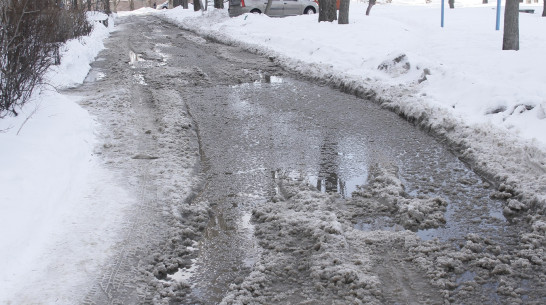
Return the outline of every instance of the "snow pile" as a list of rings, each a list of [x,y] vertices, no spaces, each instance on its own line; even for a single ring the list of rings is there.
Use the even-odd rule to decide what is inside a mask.
[[[447,203],[444,199],[437,197],[430,198],[422,195],[414,199],[404,191],[404,186],[397,176],[396,167],[387,168],[383,166],[377,165],[370,169],[370,180],[368,184],[362,187],[354,193],[354,196],[360,196],[366,198],[379,198],[381,206],[373,205],[374,212],[370,211],[372,214],[378,211],[389,211],[390,214],[394,215],[400,225],[407,229],[417,230],[422,229],[436,228],[446,223],[444,215],[446,211]],[[367,209],[371,208],[368,203]]]
[[[115,228],[122,223],[122,210],[132,200],[116,185],[114,177],[99,166],[98,161],[93,155],[93,147],[96,142],[94,132],[96,126],[90,115],[76,104],[74,99],[60,94],[46,86],[34,94],[31,101],[22,109],[18,117],[11,117],[0,120],[0,158],[5,161],[0,174],[0,231],[4,233],[0,237],[0,303],[32,304],[43,303],[73,304],[80,301],[82,288],[88,285],[98,266],[107,255],[115,235]],[[103,46],[101,41],[108,36],[108,31],[103,25],[96,25],[90,36],[70,41],[62,48],[62,64],[50,70],[47,76],[48,83],[61,87],[71,86],[75,83],[83,81],[91,62]],[[99,189],[92,187],[99,184],[105,186]]]
[[[114,30],[114,19],[102,13],[88,13],[88,18],[95,25],[90,35],[67,41],[60,49],[60,54],[62,59],[60,65],[51,67],[46,76],[48,83],[59,89],[73,87],[83,82],[88,73],[91,68],[89,64],[94,61],[99,52],[104,48],[102,41],[108,37],[110,32]],[[103,26],[99,21],[108,20],[108,27]]]
[[[281,187],[282,195],[277,196],[275,202],[264,203],[253,211],[253,220],[256,224],[255,234],[263,251],[251,274],[240,285],[232,284],[230,288],[231,292],[224,298],[221,304],[252,304],[297,303],[313,304],[330,299],[333,303],[370,304],[380,304],[379,297],[381,293],[380,282],[373,274],[367,249],[360,244],[357,251],[351,251],[353,244],[351,240],[352,235],[345,232],[346,229],[354,231],[341,223],[333,209],[336,197],[319,192],[303,184],[286,180]]]
[[[462,118],[469,124],[486,122],[510,131],[526,139],[535,139],[545,145],[546,136],[540,131],[546,129],[545,116],[546,102],[543,98],[546,94],[539,81],[541,73],[546,67],[546,63],[537,60],[545,46],[541,36],[545,26],[539,14],[521,14],[521,51],[515,52],[501,50],[502,31],[494,31],[495,10],[490,5],[477,7],[446,10],[446,25],[442,29],[439,24],[438,2],[423,6],[386,4],[375,6],[370,17],[364,16],[365,5],[353,2],[351,6],[350,24],[343,26],[327,23],[317,23],[317,16],[302,16],[286,18],[270,18],[264,15],[251,14],[229,19],[226,10],[214,10],[204,13],[176,8],[159,14],[183,27],[228,43],[238,44],[277,57],[295,59],[302,65],[318,65],[317,77],[322,77],[328,72],[348,78],[354,78],[383,94],[380,89],[392,91],[391,95],[396,96],[401,86],[407,92],[420,96],[420,100],[447,110],[451,115]],[[384,68],[384,62],[394,60],[401,55],[405,62],[395,72]],[[286,62],[288,66],[298,69],[294,62]],[[476,4],[472,2],[463,2],[464,6]],[[429,74],[424,82],[422,74]]]
[[[465,239],[457,247],[434,240],[423,242],[410,241],[405,245],[410,254],[406,257],[425,271],[433,285],[445,291],[450,291],[452,302],[463,303],[472,303],[472,300],[487,295],[490,300],[499,300],[499,296],[507,303],[520,303],[521,299],[540,300],[544,298],[543,292],[546,287],[546,277],[544,273],[546,260],[543,246],[545,241],[544,235],[537,232],[533,232],[511,237],[505,245],[486,237],[475,234],[468,234]]]

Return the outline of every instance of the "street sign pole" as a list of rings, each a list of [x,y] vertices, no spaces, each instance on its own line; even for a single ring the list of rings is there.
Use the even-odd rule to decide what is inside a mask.
[[[501,0],[497,0],[497,6],[496,23],[496,30],[499,31],[500,27],[500,22],[501,6]]]
[[[441,26],[443,29],[444,25],[444,9],[445,5],[444,4],[445,0],[441,0]],[[497,0],[499,1],[501,0]]]

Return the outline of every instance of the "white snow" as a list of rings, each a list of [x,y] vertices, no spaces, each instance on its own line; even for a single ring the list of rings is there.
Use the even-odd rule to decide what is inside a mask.
[[[0,120],[0,158],[4,160],[0,174],[0,269],[0,304],[80,304],[83,296],[98,273],[98,268],[112,251],[111,247],[119,238],[115,231],[123,225],[123,209],[131,203],[131,196],[116,184],[116,176],[101,166],[97,157],[93,155],[96,125],[92,117],[76,103],[76,98],[60,94],[50,86],[46,86],[33,95],[31,102],[24,107],[18,117],[10,117]],[[51,69],[47,76],[48,83],[60,88],[73,86],[83,81],[90,68],[89,64],[104,47],[102,42],[109,34],[109,30],[98,23],[89,36],[69,41],[62,49],[62,64]]]
[[[336,23],[317,22],[317,15],[282,18],[271,18],[265,15],[247,14],[229,19],[227,10],[210,10],[204,13],[180,8],[164,11],[142,10],[138,13],[157,13],[185,28],[235,44],[243,45],[269,55],[298,60],[302,64],[318,67],[320,71],[329,71],[336,76],[353,79],[367,84],[378,91],[404,88],[431,107],[438,106],[449,112],[453,117],[462,119],[468,124],[493,126],[527,140],[536,141],[543,147],[546,142],[546,86],[541,85],[546,65],[546,61],[539,59],[546,48],[546,21],[541,17],[542,3],[531,5],[521,4],[521,8],[531,7],[536,10],[534,14],[520,13],[520,51],[502,51],[503,23],[499,32],[495,30],[496,11],[495,0],[486,5],[477,0],[456,1],[456,10],[445,9],[445,28],[440,27],[440,1],[436,0],[428,4],[424,1],[406,0],[393,0],[391,4],[378,4],[373,7],[370,16],[365,16],[366,3],[352,2],[350,8],[350,25],[340,25]],[[410,70],[379,70],[377,66],[386,61],[390,61],[401,54],[405,54],[410,65]],[[425,68],[431,73],[421,85],[417,82],[422,76]]]
[[[205,13],[179,8],[163,11],[144,9],[131,14],[158,14],[196,32],[222,38],[226,42],[244,45],[270,55],[297,60],[308,67],[360,81],[378,90],[404,89],[427,105],[441,107],[450,115],[472,125],[507,132],[543,148],[546,143],[546,86],[542,85],[546,63],[541,57],[546,49],[546,18],[540,17],[542,6],[534,6],[535,14],[520,14],[520,51],[501,51],[502,31],[495,31],[495,10],[493,4],[483,5],[478,1],[457,1],[456,10],[446,9],[445,28],[440,28],[439,0],[428,4],[424,1],[394,0],[392,4],[378,4],[371,10],[371,16],[364,16],[366,4],[351,2],[350,25],[317,22],[317,15],[280,18],[251,14],[229,19],[227,10],[211,10]],[[96,126],[91,116],[76,104],[75,98],[65,96],[47,87],[36,93],[18,117],[0,120],[0,158],[3,162],[0,179],[0,303],[25,304],[77,304],[103,260],[109,255],[117,238],[116,230],[123,225],[123,211],[133,200],[116,182],[115,174],[101,167],[93,154]],[[102,42],[108,35],[107,29],[98,24],[90,37],[68,42],[62,51],[63,63],[48,73],[49,82],[58,87],[72,87],[82,82],[89,70],[89,64],[103,47]],[[405,53],[411,69],[378,70],[379,65]],[[431,70],[427,80],[418,84],[425,68]],[[543,222],[535,222],[537,229],[544,230]]]

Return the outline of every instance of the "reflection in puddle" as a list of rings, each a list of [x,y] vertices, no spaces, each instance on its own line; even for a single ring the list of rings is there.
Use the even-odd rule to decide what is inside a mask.
[[[322,143],[316,153],[315,165],[300,170],[286,169],[279,170],[279,175],[284,177],[307,182],[310,185],[314,186],[319,191],[325,193],[335,193],[340,194],[342,198],[348,198],[352,197],[352,193],[357,190],[357,186],[367,185],[369,173],[369,160],[368,151],[364,141],[341,135],[325,136],[321,141]]]
[[[282,77],[268,74],[264,74],[260,73],[259,75],[260,79],[254,83],[256,84],[265,83],[276,84],[280,84],[284,83],[284,79]]]
[[[201,249],[202,264],[209,266],[210,273],[203,273],[204,278],[214,278],[205,284],[206,288],[220,276],[226,281],[232,282],[240,275],[245,275],[260,250],[254,237],[249,213],[257,202],[266,202],[282,191],[277,185],[277,178],[288,178],[307,183],[321,191],[335,193],[348,199],[359,186],[367,185],[372,166],[384,164],[398,169],[396,175],[403,187],[403,194],[419,199],[439,197],[448,202],[445,227],[416,232],[423,239],[463,237],[469,233],[496,233],[496,231],[482,229],[479,223],[468,221],[467,215],[480,215],[483,225],[500,226],[490,215],[500,216],[500,203],[492,201],[489,197],[491,190],[484,187],[484,182],[457,158],[432,138],[398,118],[395,114],[353,97],[337,93],[325,88],[286,77],[268,76],[264,73],[258,74],[246,73],[239,79],[258,81],[210,88],[188,96],[193,117],[200,123],[200,133],[203,149],[211,163],[209,175],[210,185],[202,197],[217,205],[207,233],[207,238]],[[366,231],[383,230],[394,232],[405,230],[395,215],[387,215],[390,211],[378,211],[369,217],[356,211],[355,217],[363,217],[353,228]],[[221,213],[229,222],[224,235],[219,229],[223,227]],[[215,302],[214,288],[207,288],[209,292],[211,303]]]
[[[192,259],[191,262],[191,267],[189,268],[180,268],[177,272],[173,274],[167,277],[177,282],[185,282],[187,283],[194,273],[197,268],[197,264],[195,264],[196,259]]]
[[[242,260],[244,266],[249,268],[253,267],[258,259],[260,252],[257,242],[254,237],[254,232],[255,228],[251,221],[252,214],[249,212],[243,212],[240,222],[240,230],[246,235],[247,239],[253,241],[254,243],[252,251],[248,251],[246,256],[243,257]]]

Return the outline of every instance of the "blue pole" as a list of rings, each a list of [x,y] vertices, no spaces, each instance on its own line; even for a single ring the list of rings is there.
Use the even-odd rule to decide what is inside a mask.
[[[444,1],[446,0],[441,0],[441,26],[443,29],[444,25]]]
[[[501,0],[497,0],[497,6],[496,23],[496,30],[499,31],[500,27],[500,22],[501,6]]]

